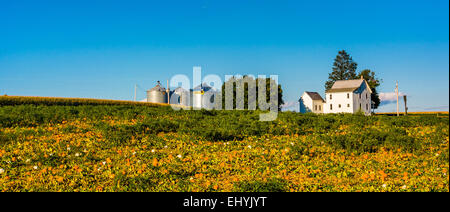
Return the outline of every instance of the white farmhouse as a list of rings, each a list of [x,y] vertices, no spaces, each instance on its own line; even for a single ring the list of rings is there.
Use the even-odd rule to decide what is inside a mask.
[[[323,109],[325,101],[323,99],[318,92],[311,92],[305,91],[302,95],[299,100],[299,111],[302,113],[306,113],[310,112],[317,113],[323,113]]]
[[[362,79],[350,80],[341,80],[337,81],[333,84],[332,88],[325,92],[326,98],[326,102],[324,106],[324,113],[355,113],[360,111],[367,115],[370,115],[372,101],[371,100],[371,94],[372,92],[366,80]]]

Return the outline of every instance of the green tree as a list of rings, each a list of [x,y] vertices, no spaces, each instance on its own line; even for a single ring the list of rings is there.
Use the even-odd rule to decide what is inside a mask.
[[[353,61],[352,57],[344,50],[341,50],[336,57],[333,64],[332,71],[329,75],[329,79],[325,84],[325,89],[328,90],[331,88],[335,81],[340,80],[346,80],[358,78],[357,77],[356,71],[357,67],[357,63]]]
[[[362,76],[367,82],[372,91],[371,97],[372,103],[373,101],[372,108],[373,109],[377,109],[380,104],[380,100],[379,95],[377,91],[377,87],[381,84],[381,79],[377,78],[374,72],[368,69],[365,69],[358,74],[357,78],[359,78]]]
[[[278,91],[278,103],[277,107],[280,112],[281,108],[280,106],[284,104],[283,97],[283,91],[280,84],[277,84],[273,79],[269,78],[259,78],[255,79],[252,77],[248,77],[244,76],[243,78],[239,78],[233,77],[227,80],[222,86],[222,108],[225,108],[225,92],[233,92],[233,109],[236,109],[237,102],[237,85],[243,82],[244,86],[244,96],[243,101],[244,109],[248,109],[249,103],[249,99],[256,99],[255,106],[256,104],[256,109],[260,109],[258,102],[258,82],[261,80],[266,80],[266,102],[270,103],[270,93],[271,85],[277,87]],[[226,91],[226,83],[232,83],[232,91]],[[251,91],[253,88],[256,92],[254,96],[249,97],[249,87]]]

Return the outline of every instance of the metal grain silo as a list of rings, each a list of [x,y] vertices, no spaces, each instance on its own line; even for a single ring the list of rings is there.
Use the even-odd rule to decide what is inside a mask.
[[[200,108],[211,109],[214,107],[215,99],[217,92],[214,88],[205,83],[202,83],[202,84],[198,86],[193,89],[193,107],[198,109]]]
[[[170,101],[171,104],[177,104],[185,106],[190,106],[190,92],[186,90],[181,87],[177,87],[171,94]]]
[[[194,88],[192,94],[193,92],[193,97],[192,102],[193,100],[192,104],[194,109],[201,109],[203,104],[202,103],[202,99],[204,92],[202,85],[200,85]]]
[[[202,86],[203,91],[204,93],[202,96],[202,108],[208,109],[212,109],[215,107],[217,91],[212,87],[204,83]]]
[[[164,87],[163,88],[161,84],[158,80],[158,84],[154,87],[151,89],[147,91],[147,102],[156,103],[167,103],[167,93]]]

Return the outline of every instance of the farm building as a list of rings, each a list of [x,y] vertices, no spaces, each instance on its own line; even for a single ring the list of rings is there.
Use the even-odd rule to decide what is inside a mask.
[[[326,102],[324,106],[324,113],[355,113],[360,111],[367,115],[370,115],[372,101],[371,100],[371,94],[372,92],[366,80],[362,79],[350,80],[341,80],[337,81],[333,84],[332,88],[325,92],[326,98]]]
[[[170,103],[173,104],[177,104],[185,106],[191,106],[190,102],[191,102],[192,97],[192,93],[189,91],[180,87],[175,88],[173,91],[170,95]]]
[[[216,96],[217,96],[218,91],[205,83],[200,84],[191,91],[193,95],[193,102],[192,106],[195,108],[201,108],[212,109],[214,105]]]
[[[331,88],[325,92],[325,102],[317,92],[304,92],[299,101],[300,105],[299,112],[304,113],[310,112],[317,113],[355,113],[360,111],[367,115],[370,115],[372,102],[371,97],[372,90],[370,88],[366,80],[362,79],[348,80],[339,80],[335,82]]]
[[[305,91],[301,97],[300,96],[299,103],[300,107],[299,111],[302,113],[312,112],[315,113],[323,113],[323,107],[325,102],[318,92],[311,92]]]
[[[147,91],[147,98],[143,101],[155,103],[164,103],[177,104],[185,106],[190,106],[197,109],[202,108],[212,108],[215,102],[214,100],[217,96],[218,91],[213,88],[205,83],[199,85],[192,89],[187,90],[180,87],[173,90],[167,89],[163,87],[159,81],[158,81],[156,86],[151,89]]]
[[[168,97],[167,93],[171,91],[165,89],[161,84],[160,81],[157,81],[157,85],[151,89],[147,91],[147,102],[156,103],[167,103],[168,101]]]

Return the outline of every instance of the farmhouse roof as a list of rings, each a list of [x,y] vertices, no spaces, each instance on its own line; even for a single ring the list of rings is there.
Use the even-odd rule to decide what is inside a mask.
[[[323,98],[321,97],[319,93],[315,92],[310,92],[306,91],[305,93],[313,100],[320,100],[324,102]]]
[[[352,92],[359,88],[362,84],[362,83],[366,83],[366,87],[367,87],[370,93],[372,93],[372,92],[369,86],[366,81],[367,80],[361,79],[356,79],[354,80],[339,80],[334,83],[331,89],[327,90],[326,93],[341,92]]]

